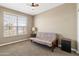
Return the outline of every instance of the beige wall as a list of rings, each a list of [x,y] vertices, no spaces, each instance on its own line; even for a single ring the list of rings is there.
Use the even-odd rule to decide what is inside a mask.
[[[77,21],[76,17],[77,19],[76,14],[76,4],[65,4],[60,6],[59,6],[55,8],[45,12],[35,16],[32,16],[26,14],[13,10],[5,8],[0,7],[0,44],[2,44],[14,41],[18,40],[22,40],[23,39],[28,37],[26,36],[30,36],[29,35],[31,32],[31,27],[32,27],[34,23],[32,22],[34,22],[33,17],[34,17],[35,21],[35,25],[38,29],[38,31],[43,32],[52,32],[60,34],[64,36],[65,37],[73,39],[72,40],[72,48],[76,48],[77,34],[76,32],[77,28],[77,24],[76,26]],[[3,11],[7,11],[12,13],[25,15],[28,16],[28,35],[19,36],[10,37],[6,38],[3,37]]]
[[[30,36],[29,35],[31,32],[31,28],[33,24],[33,21],[32,16],[26,14],[13,10],[2,7],[0,7],[0,44],[8,43],[11,42],[24,39],[28,39],[26,38]],[[23,15],[27,16],[28,20],[27,24],[28,22],[27,26],[28,25],[27,29],[29,30],[27,32],[29,33],[26,35],[22,35],[18,36],[8,37],[7,38],[3,37],[3,13],[4,11],[16,14],[17,15]]]
[[[77,19],[76,14],[76,4],[64,4],[62,5],[57,7],[43,13],[39,14],[34,17],[35,21],[35,25],[38,29],[39,32],[52,32],[60,34],[67,38],[73,39],[71,40],[72,42],[72,48],[76,48],[77,34],[77,21],[76,17]]]

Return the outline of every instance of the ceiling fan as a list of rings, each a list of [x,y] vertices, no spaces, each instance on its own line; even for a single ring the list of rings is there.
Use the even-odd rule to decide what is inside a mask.
[[[32,10],[35,10],[38,6],[39,8],[39,4],[35,3],[27,3],[27,6],[31,7]]]
[[[40,4],[32,3],[31,6],[34,7],[38,7],[39,5]]]
[[[34,7],[38,7],[40,5],[36,3],[27,3],[27,6]]]

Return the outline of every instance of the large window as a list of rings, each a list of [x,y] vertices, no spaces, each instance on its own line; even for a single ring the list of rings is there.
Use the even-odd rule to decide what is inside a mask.
[[[4,13],[4,37],[6,37],[18,35],[22,35],[27,34],[27,20],[26,16],[18,15],[16,15]]]
[[[22,16],[18,16],[18,34],[26,34],[26,17]]]

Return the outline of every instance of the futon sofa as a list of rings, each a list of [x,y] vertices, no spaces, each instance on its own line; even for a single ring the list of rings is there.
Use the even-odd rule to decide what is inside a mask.
[[[50,33],[42,32],[38,32],[35,38],[30,38],[31,41],[44,45],[45,45],[49,47],[51,47],[51,48],[53,52],[54,48],[58,46],[58,41],[56,33]]]

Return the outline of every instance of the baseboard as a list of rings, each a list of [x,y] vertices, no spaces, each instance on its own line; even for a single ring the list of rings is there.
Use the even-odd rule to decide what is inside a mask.
[[[77,49],[71,48],[71,51],[77,52]],[[61,48],[61,45],[59,45],[57,46]]]
[[[57,46],[61,48],[61,45],[59,45]]]
[[[77,54],[79,54],[79,51],[76,51]]]
[[[15,43],[27,40],[29,39],[23,39],[21,40],[15,41],[7,43],[1,44],[0,45],[1,46],[3,46]]]
[[[71,51],[77,52],[77,49],[71,48]]]

